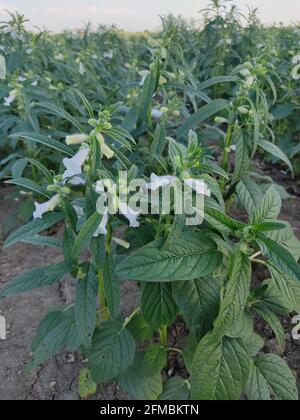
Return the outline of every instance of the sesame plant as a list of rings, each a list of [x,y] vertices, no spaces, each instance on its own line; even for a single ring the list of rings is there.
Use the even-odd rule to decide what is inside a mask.
[[[8,155],[4,170],[7,183],[30,195],[33,204],[32,219],[8,236],[3,246],[8,248],[19,242],[40,246],[55,247],[61,249],[61,262],[31,270],[9,281],[0,292],[0,298],[28,292],[72,277],[76,287],[75,300],[71,305],[49,310],[38,326],[32,345],[28,369],[34,369],[59,352],[81,352],[87,362],[79,377],[79,390],[83,398],[96,393],[97,385],[115,381],[135,400],[239,400],[242,396],[250,400],[298,400],[296,378],[282,357],[264,351],[265,339],[256,332],[256,322],[261,319],[271,328],[281,350],[286,346],[282,318],[300,311],[300,244],[290,224],[279,218],[285,189],[256,170],[255,162],[262,157],[275,160],[292,177],[294,173],[293,164],[283,149],[277,145],[277,123],[272,111],[278,104],[277,80],[281,77],[268,60],[265,52],[252,57],[237,55],[226,67],[216,65],[213,72],[202,71],[207,64],[196,52],[199,39],[215,39],[208,27],[201,34],[183,23],[167,17],[162,33],[147,38],[129,39],[120,35],[114,28],[93,34],[88,26],[83,34],[64,33],[53,40],[46,32],[35,40],[34,53],[38,55],[40,41],[48,49],[39,66],[39,92],[26,86],[32,79],[21,82],[13,71],[8,71],[12,86],[6,88],[2,127],[6,132],[6,140],[14,143],[16,150]],[[235,9],[224,15],[224,2],[214,1],[217,22],[230,36],[244,30]],[[122,286],[125,281],[134,283],[140,294],[132,312],[124,314],[120,305]],[[189,197],[194,214],[178,208],[175,181],[184,187],[184,198]],[[172,328],[179,321],[183,323],[186,339],[184,344],[174,346],[170,338]],[[178,358],[184,369],[167,375],[171,355]],[[299,67],[295,57],[286,79],[296,83]],[[227,59],[233,48],[242,49],[238,37],[222,50]],[[91,57],[99,40],[103,41],[102,59]],[[54,238],[47,235],[47,229],[55,227],[63,233]],[[125,45],[136,45],[135,57],[127,56]],[[250,29],[263,31],[252,14]],[[8,60],[2,60],[1,75],[5,78],[4,66],[12,66]],[[22,90],[21,98],[8,90],[12,87]],[[263,282],[256,279],[257,269],[265,273]],[[47,52],[57,52],[51,63]],[[46,98],[50,84],[52,96]]]

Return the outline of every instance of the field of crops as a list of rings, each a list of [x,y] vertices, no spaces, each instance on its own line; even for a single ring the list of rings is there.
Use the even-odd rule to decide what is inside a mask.
[[[260,22],[254,9],[246,17],[228,2],[215,0],[201,14],[201,24],[194,25],[172,16],[163,18],[161,33],[129,34],[115,28],[102,27],[58,34],[28,31],[25,17],[15,13],[0,25],[0,176],[1,188],[0,231],[3,242],[0,286],[0,351],[14,352],[13,344],[5,348],[14,332],[14,318],[8,310],[12,305],[22,314],[21,296],[44,296],[50,288],[71,280],[75,294],[58,308],[45,308],[31,346],[31,356],[20,361],[23,372],[26,362],[28,377],[38,370],[40,377],[49,359],[61,354],[76,354],[82,362],[73,371],[77,391],[81,398],[93,398],[104,384],[115,383],[129,398],[143,400],[298,400],[299,349],[300,279],[300,183],[300,25],[265,27]],[[191,221],[192,213],[178,209],[175,182],[182,184],[196,217]],[[18,250],[22,249],[26,271],[11,269],[21,261]],[[124,284],[134,288],[134,299],[124,292]],[[10,374],[0,368],[0,378]],[[18,334],[28,335],[23,325]],[[298,362],[290,363],[289,354]],[[6,325],[12,316],[12,328]],[[34,306],[40,298],[29,301]],[[41,249],[47,249],[41,259]]]

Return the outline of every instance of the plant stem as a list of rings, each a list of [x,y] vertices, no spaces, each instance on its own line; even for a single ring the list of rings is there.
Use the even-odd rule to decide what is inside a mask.
[[[251,262],[264,265],[267,266],[267,263],[266,262],[262,260],[256,259],[252,258],[254,259],[251,259]]]
[[[134,316],[140,312],[140,307],[139,307],[135,309],[125,320],[123,324],[123,328],[127,328],[126,327],[130,322]]]
[[[99,285],[98,294],[100,305],[100,311],[104,319],[105,320],[109,320],[110,316],[109,315],[109,311],[106,302],[103,277],[103,273],[104,272],[100,271],[98,273],[98,281]]]
[[[161,344],[162,344],[164,348],[167,348],[168,342],[168,327],[166,326],[162,326],[164,327],[161,327],[159,331],[160,335]]]
[[[171,351],[178,352],[180,354],[184,353],[182,351],[182,350],[175,348],[171,348],[173,347],[169,348],[166,350]]]
[[[261,255],[261,252],[260,251],[256,253],[250,257],[250,259],[251,261],[257,259],[255,258]]]

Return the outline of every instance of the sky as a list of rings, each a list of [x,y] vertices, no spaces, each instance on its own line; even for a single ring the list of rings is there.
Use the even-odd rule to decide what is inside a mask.
[[[159,26],[160,20],[159,15],[165,15],[170,13],[188,18],[199,19],[199,11],[207,6],[209,0],[83,0],[0,0],[0,20],[5,19],[6,15],[4,9],[21,11],[28,18],[33,26],[44,27],[52,31],[58,31],[68,28],[80,28],[89,21],[96,25],[101,23],[108,25],[114,24],[123,29],[130,31],[156,30]],[[300,21],[300,0],[234,0],[233,2],[245,10],[245,4],[259,8],[262,21],[268,24],[279,22],[287,23]]]

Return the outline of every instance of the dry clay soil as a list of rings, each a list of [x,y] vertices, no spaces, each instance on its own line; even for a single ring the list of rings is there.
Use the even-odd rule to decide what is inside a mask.
[[[81,369],[85,366],[85,362],[79,354],[62,354],[54,357],[39,368],[29,373],[25,372],[26,362],[30,356],[30,345],[39,322],[50,308],[54,308],[72,302],[74,291],[74,285],[70,279],[65,279],[56,285],[36,290],[29,293],[0,300],[0,315],[5,316],[7,324],[7,339],[0,342],[0,400],[49,400],[53,399],[64,400],[78,400],[78,375]],[[27,270],[61,261],[60,250],[32,246],[23,244],[18,244],[8,249],[3,250],[0,242],[0,289],[10,279]],[[284,320],[287,342],[284,357],[298,378],[298,383],[300,388],[300,343],[293,342],[291,335],[292,327],[291,320]],[[300,240],[300,198],[296,196],[285,201],[281,219],[290,221],[294,228],[296,234]],[[124,316],[130,314],[135,308],[139,292],[134,282],[123,282],[122,287],[122,300],[121,311]],[[93,398],[101,400],[130,399],[114,382],[100,387]],[[3,188],[0,192],[0,225],[13,209],[15,205],[13,201],[3,200],[4,191]],[[272,332],[263,324],[259,326],[261,333],[265,336],[267,344],[266,350],[276,351],[277,347]]]

